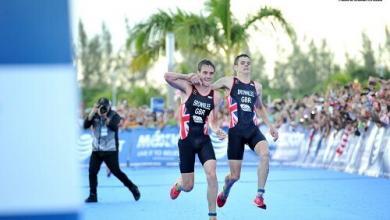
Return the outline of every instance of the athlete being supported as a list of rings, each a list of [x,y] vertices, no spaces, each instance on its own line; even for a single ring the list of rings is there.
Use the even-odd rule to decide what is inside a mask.
[[[168,72],[164,75],[165,79],[169,85],[179,90],[181,99],[180,112],[180,138],[178,142],[181,178],[179,178],[170,190],[170,197],[175,200],[182,191],[187,192],[192,191],[194,184],[194,173],[195,155],[197,154],[206,174],[208,187],[207,192],[207,196],[209,212],[208,215],[211,220],[216,220],[216,199],[218,191],[218,186],[216,174],[216,159],[213,147],[208,132],[208,119],[210,114],[210,126],[220,139],[226,138],[226,134],[221,130],[217,124],[217,109],[220,98],[219,94],[210,88],[213,79],[215,68],[213,63],[208,60],[202,60],[198,65],[198,72],[195,74],[181,74]]]

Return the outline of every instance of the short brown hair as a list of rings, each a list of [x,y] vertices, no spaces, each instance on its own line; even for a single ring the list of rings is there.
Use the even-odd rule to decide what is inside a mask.
[[[202,66],[204,65],[208,66],[207,65],[214,67],[213,68],[215,72],[215,67],[213,63],[209,60],[208,59],[205,59],[201,60],[198,64],[198,71],[200,71]]]
[[[247,58],[251,59],[249,55],[245,54],[241,54],[237,56],[236,57],[234,61],[234,65],[237,65],[238,63],[239,58],[243,57],[247,57]]]

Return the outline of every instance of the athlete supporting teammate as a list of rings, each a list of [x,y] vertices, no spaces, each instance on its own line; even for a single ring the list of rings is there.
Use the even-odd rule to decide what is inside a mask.
[[[267,209],[263,197],[265,185],[268,176],[269,168],[269,162],[270,158],[268,144],[264,136],[260,131],[258,127],[256,113],[258,113],[269,128],[275,142],[278,137],[278,132],[269,122],[266,109],[263,105],[261,98],[262,87],[260,83],[251,80],[251,60],[249,56],[245,54],[241,54],[235,58],[233,68],[237,75],[237,77],[230,76],[221,78],[212,85],[213,89],[224,89],[229,92],[229,96],[227,97],[229,114],[231,119],[228,134],[228,157],[230,169],[230,173],[225,178],[225,182],[222,192],[218,194],[217,201],[218,206],[221,207],[225,204],[231,188],[235,182],[239,180],[241,171],[244,148],[245,143],[260,157],[260,162],[257,169],[258,181],[258,185],[257,194],[254,200],[254,204],[260,208]]]
[[[213,79],[215,68],[214,64],[208,60],[201,60],[198,65],[198,72],[195,74],[182,74],[169,72],[164,75],[165,79],[169,85],[179,90],[181,99],[180,112],[180,138],[178,142],[180,163],[181,178],[179,178],[170,190],[170,195],[172,199],[176,199],[179,195],[181,191],[188,192],[192,190],[194,185],[194,171],[195,155],[197,154],[206,174],[208,186],[207,192],[207,196],[209,212],[209,219],[216,220],[216,199],[218,191],[218,186],[216,174],[216,160],[214,150],[208,132],[208,119],[210,114],[210,126],[220,139],[226,138],[226,134],[221,130],[217,124],[218,104],[220,100],[219,94],[210,88]]]

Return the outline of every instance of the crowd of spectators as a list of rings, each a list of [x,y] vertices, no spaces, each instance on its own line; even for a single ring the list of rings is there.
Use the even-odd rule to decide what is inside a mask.
[[[122,125],[122,129],[129,129],[138,127],[155,128],[162,128],[166,126],[173,126],[177,125],[177,116],[175,110],[172,108],[168,108],[163,111],[157,111],[153,112],[149,107],[150,106],[145,105],[138,107],[130,107],[126,101],[122,101],[119,105],[114,108],[118,113],[124,119]]]
[[[304,127],[321,132],[325,135],[328,135],[331,129],[347,129],[358,135],[367,130],[369,121],[375,122],[377,126],[382,127],[389,125],[390,109],[390,80],[385,80],[380,78],[370,77],[367,85],[363,85],[357,82],[354,82],[339,88],[330,91],[325,95],[315,94],[306,96],[300,100],[275,100],[272,104],[268,106],[269,111],[273,117],[274,122],[279,126],[286,123],[294,127]]]
[[[375,123],[379,126],[388,126],[390,122],[390,80],[386,80],[374,77],[370,77],[367,85],[363,85],[357,82],[353,82],[342,87],[331,90],[326,94],[318,94],[306,95],[301,100],[293,99],[277,99],[270,103],[265,103],[271,121],[278,127],[284,124],[288,124],[293,128],[307,128],[321,132],[325,135],[329,134],[331,129],[350,129],[358,135],[367,128],[369,120]],[[178,118],[177,105],[160,112],[154,112],[146,105],[138,107],[129,106],[126,101],[121,101],[114,109],[123,117],[122,129],[129,129],[138,127],[155,128],[162,128],[166,126],[174,126],[178,125]],[[221,126],[226,127],[229,125],[229,117],[225,103],[221,103],[219,118]]]

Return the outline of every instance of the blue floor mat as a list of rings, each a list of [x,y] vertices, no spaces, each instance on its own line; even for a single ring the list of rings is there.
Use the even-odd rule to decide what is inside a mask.
[[[251,205],[257,190],[257,175],[256,167],[243,167],[240,180],[233,187],[227,202],[223,208],[217,208],[218,218],[223,220],[268,219],[390,219],[390,180],[356,175],[321,169],[309,169],[277,166],[270,168],[270,172],[266,187],[265,199],[267,206],[267,210],[263,210]],[[99,176],[98,196],[99,202],[95,204],[85,204],[82,209],[81,216],[83,220],[117,220],[124,219],[139,220],[143,219],[148,220],[152,219],[159,220],[193,220],[208,219],[208,214],[206,195],[207,184],[202,167],[196,167],[194,189],[188,193],[182,192],[177,200],[171,200],[169,196],[170,187],[179,176],[179,168],[122,168],[128,177],[138,185],[142,195],[139,201],[135,202],[130,192],[113,176],[107,179],[104,168],[100,171]],[[222,189],[224,177],[228,171],[228,167],[217,167],[217,174],[220,189]],[[88,197],[88,170],[86,169],[82,171],[83,177],[83,196]]]

